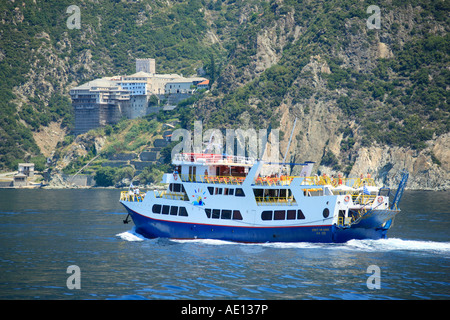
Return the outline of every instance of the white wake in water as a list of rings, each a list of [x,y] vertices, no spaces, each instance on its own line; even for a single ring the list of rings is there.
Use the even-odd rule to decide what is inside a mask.
[[[392,239],[368,240],[351,240],[346,243],[345,246],[352,249],[356,249],[364,251],[396,251],[400,250],[415,251],[432,251],[444,253],[450,253],[450,242],[423,241],[415,240],[404,240],[396,238],[390,238]]]
[[[135,231],[135,227],[131,230],[115,235],[123,240],[124,240],[132,242],[137,241],[144,241],[146,238]]]
[[[339,244],[329,243],[331,244],[323,243],[270,243],[260,244],[263,246],[277,248],[283,248],[287,249],[291,248],[306,249],[318,249],[341,250],[372,251],[376,252],[397,251],[429,251],[443,253],[450,253],[450,242],[421,241],[415,240],[404,240],[396,238],[391,239],[369,240],[351,240],[345,243]]]
[[[317,249],[346,250],[371,251],[377,252],[392,251],[429,251],[443,253],[450,253],[450,242],[423,241],[419,240],[406,240],[394,238],[389,239],[371,240],[351,240],[345,243],[341,244],[313,243],[306,242],[292,243],[275,242],[269,243],[240,243],[229,241],[210,239],[191,239],[187,240],[173,239],[169,241],[182,244],[198,244],[219,246],[228,245],[257,246],[272,248],[287,249]],[[123,240],[133,242],[146,240],[146,238],[138,233],[134,229],[115,235]]]
[[[210,245],[235,245],[240,243],[234,242],[221,240],[211,239],[190,239],[186,240],[180,239],[171,239],[171,241],[179,243],[196,243]]]

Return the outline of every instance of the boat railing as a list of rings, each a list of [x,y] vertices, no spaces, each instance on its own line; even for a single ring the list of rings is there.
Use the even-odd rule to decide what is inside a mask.
[[[341,216],[337,218],[339,219],[338,220],[337,225],[342,227],[347,226],[349,226],[350,225],[352,221],[352,217],[345,217]]]
[[[238,156],[232,155],[213,154],[193,153],[179,153],[174,156],[173,162],[184,162],[203,163],[208,165],[215,164],[221,164],[252,165],[255,161],[255,159],[251,157]]]
[[[180,176],[181,181],[186,182],[194,182],[203,183],[216,184],[237,185],[242,185],[245,179],[245,177],[237,176],[219,176],[205,175],[183,174],[178,175]]]
[[[370,178],[347,178],[323,176],[313,176],[309,177],[304,177],[303,181],[302,181],[301,185],[331,185],[335,187],[343,185],[353,188],[358,188],[364,186],[364,185],[369,186],[376,186],[374,179]]]
[[[131,193],[128,191],[121,191],[120,200],[120,201],[137,202],[141,202],[144,200],[145,194],[146,193]]]
[[[345,185],[354,188],[358,188],[364,185],[369,186],[376,186],[374,180],[370,178],[363,178],[365,179],[357,178],[337,178],[325,176],[312,176],[308,177],[303,177],[301,185],[311,186],[330,185],[336,187],[340,185]],[[291,176],[284,175],[280,176],[259,176],[255,181],[255,185],[270,186],[276,185],[281,186],[290,185],[294,178],[301,178],[298,176]]]
[[[355,204],[366,205],[370,204],[374,202],[377,196],[377,195],[356,194],[355,194],[352,195],[353,203]]]
[[[292,181],[297,176],[290,176],[270,177],[271,176],[265,177],[261,177],[260,175],[255,181],[255,185],[268,186],[281,186],[290,185]]]
[[[255,198],[257,205],[296,205],[297,203],[295,199],[292,196],[287,198],[277,197],[272,197],[266,196],[264,197],[255,197]]]
[[[363,217],[369,212],[371,212],[371,208],[362,208],[356,211],[352,211],[352,214],[348,214],[350,215],[346,217],[342,216],[339,216],[337,220],[337,226],[340,227],[349,227],[353,224],[358,223],[361,219]]]

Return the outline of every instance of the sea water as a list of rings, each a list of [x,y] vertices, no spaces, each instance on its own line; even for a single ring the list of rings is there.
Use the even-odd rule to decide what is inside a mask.
[[[0,299],[187,299],[198,300],[225,299],[229,300],[254,299],[450,299],[450,217],[450,192],[428,192],[406,191],[400,206],[402,210],[388,234],[388,239],[376,240],[352,240],[342,244],[283,243],[246,244],[214,240],[187,240],[147,239],[136,233],[132,224],[122,224],[127,212],[118,202],[120,191],[108,189],[70,190],[16,190],[2,189],[0,195]],[[70,266],[79,267],[76,273]]]

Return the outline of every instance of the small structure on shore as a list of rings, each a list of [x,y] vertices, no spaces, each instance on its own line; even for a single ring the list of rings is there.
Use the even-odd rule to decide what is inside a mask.
[[[24,174],[19,172],[20,173],[15,174],[13,178],[13,187],[24,187],[28,185],[27,177],[28,176]]]
[[[33,178],[34,176],[34,170],[35,164],[33,163],[19,163],[18,166],[18,172],[19,174],[23,174],[29,178]]]

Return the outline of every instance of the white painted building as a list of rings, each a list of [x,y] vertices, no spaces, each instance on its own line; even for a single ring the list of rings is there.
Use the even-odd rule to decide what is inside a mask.
[[[174,105],[181,99],[185,99],[187,95],[192,94],[196,85],[208,79],[200,77],[185,78],[177,74],[156,74],[155,59],[136,59],[136,73],[131,75],[108,77],[94,80],[71,89],[70,93],[75,114],[75,133],[80,134],[97,127],[116,123],[120,118],[125,117],[132,119],[143,116],[153,111],[149,111],[148,102],[152,95],[157,95],[159,99],[168,101]]]
[[[206,81],[210,81],[205,78],[199,77],[191,77],[187,78],[182,78],[173,80],[166,83],[165,88],[165,94],[187,93],[192,94],[194,91],[196,86],[201,83],[202,83]]]

